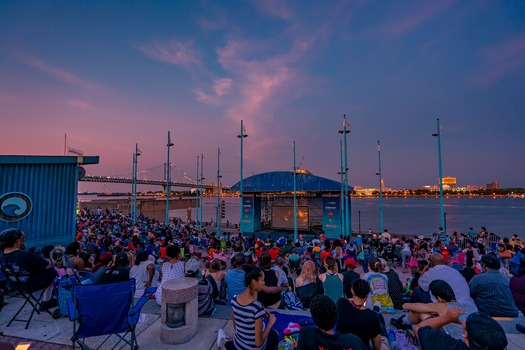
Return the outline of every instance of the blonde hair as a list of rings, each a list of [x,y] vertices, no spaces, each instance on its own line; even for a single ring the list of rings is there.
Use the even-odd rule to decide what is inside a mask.
[[[305,282],[314,283],[316,282],[317,278],[317,270],[313,261],[309,260],[307,260],[304,264],[302,268],[300,276]]]

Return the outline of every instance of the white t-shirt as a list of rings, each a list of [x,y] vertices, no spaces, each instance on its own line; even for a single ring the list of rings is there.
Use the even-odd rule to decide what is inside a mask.
[[[475,304],[473,300],[470,296],[470,292],[469,287],[465,279],[459,271],[445,265],[436,265],[424,273],[419,280],[419,285],[424,291],[428,292],[430,283],[435,280],[442,280],[448,283],[453,290],[456,297],[457,302],[465,304]],[[431,293],[431,298],[433,302],[437,301]]]

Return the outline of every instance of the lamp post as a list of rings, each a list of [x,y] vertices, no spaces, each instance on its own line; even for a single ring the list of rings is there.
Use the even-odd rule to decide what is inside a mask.
[[[243,144],[244,138],[245,138],[249,135],[247,135],[243,124],[243,120],[241,120],[240,134],[236,136],[240,139],[240,203],[239,230],[242,237],[243,233],[242,222],[243,212]]]
[[[220,148],[218,148],[217,179],[217,200],[216,229],[216,233],[217,237],[219,237],[221,232],[220,230],[221,220],[220,209],[221,203],[220,201],[221,197],[220,178],[222,177],[220,174],[220,157],[221,153],[220,152]]]
[[[199,186],[200,181],[199,174],[199,154],[197,157],[197,172],[196,177],[197,181],[196,188],[196,202],[195,221],[195,225],[197,229],[200,229],[199,222],[199,200],[200,198],[199,189],[200,191]]]
[[[203,160],[204,158],[202,153],[201,152],[201,156],[200,181],[200,189],[199,193],[200,201],[199,199],[200,213],[200,227],[202,230],[203,222],[203,197],[203,180],[205,179],[203,176]]]
[[[383,192],[382,185],[383,187],[382,178],[381,155],[380,146],[380,141],[378,141],[378,156],[379,172],[375,174],[380,176],[379,177],[379,196],[380,226],[380,233],[383,233],[384,229],[383,216],[383,200],[382,196]]]
[[[296,148],[295,141],[293,141],[293,191],[294,213],[294,242],[298,242],[298,238],[297,217],[297,198],[296,193],[297,188],[296,179],[297,175],[296,160]]]
[[[432,136],[437,137],[438,141],[438,158],[439,178],[440,200],[440,209],[441,227],[443,227],[445,235],[446,233],[446,228],[445,217],[444,206],[443,193],[442,170],[441,147],[441,142],[440,121],[438,117],[437,120],[437,132],[436,134],[432,134]]]
[[[141,152],[138,148],[138,144],[136,144],[136,147],[135,152],[133,155],[133,166],[132,187],[132,200],[131,211],[133,223],[133,225],[135,225],[137,221],[136,205],[137,189],[137,176],[138,158],[141,154]]]
[[[343,124],[343,129],[338,132],[344,135],[344,156],[345,178],[345,186],[344,184],[345,196],[344,198],[345,202],[345,221],[346,225],[345,230],[345,237],[347,234],[351,236],[352,231],[351,212],[351,208],[350,195],[348,185],[348,173],[349,167],[348,169],[347,148],[347,134],[350,133],[349,126],[349,124],[346,118],[346,115],[344,115]]]
[[[171,193],[171,178],[170,173],[171,175],[170,154],[170,148],[174,145],[171,141],[170,131],[168,131],[167,153],[166,174],[166,199],[165,220],[165,224],[167,228],[169,225],[169,204]]]
[[[362,211],[358,210],[358,230],[359,230],[358,234],[361,234],[361,212]]]
[[[344,235],[346,234],[345,217],[345,202],[344,197],[345,199],[344,180],[344,173],[345,175],[343,160],[343,142],[344,141],[340,140],[340,172],[337,173],[340,174],[341,189],[341,193],[340,197],[341,199],[340,220],[341,234]]]

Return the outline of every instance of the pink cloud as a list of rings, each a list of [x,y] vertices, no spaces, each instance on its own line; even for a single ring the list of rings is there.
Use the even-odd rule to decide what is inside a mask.
[[[192,41],[184,43],[184,42],[174,40],[166,43],[160,43],[149,45],[144,45],[138,46],[139,50],[151,58],[160,61],[172,64],[184,66],[201,65],[200,55],[194,50]]]
[[[443,13],[454,4],[454,1],[446,0],[441,1],[423,2],[417,3],[419,7],[411,11],[409,11],[402,17],[378,27],[371,29],[368,33],[378,34],[392,38],[402,37],[403,36],[431,21]]]
[[[293,18],[293,10],[289,7],[289,3],[284,1],[278,0],[267,0],[263,1],[253,1],[253,3],[258,9],[261,13],[288,20]]]
[[[47,64],[42,60],[24,55],[19,54],[15,55],[20,61],[34,68],[46,73],[50,75],[56,79],[64,82],[70,85],[84,89],[96,94],[101,95],[105,95],[109,93],[108,89],[104,87],[82,78],[72,73],[67,71]]]
[[[66,105],[69,105],[67,106],[83,109],[90,109],[92,106],[89,102],[77,99],[71,99],[67,101],[66,100]]]
[[[516,37],[496,46],[483,48],[480,53],[484,60],[483,64],[467,79],[467,85],[479,85],[483,87],[489,87],[504,77],[516,71],[521,67],[525,66],[525,62],[522,57],[525,57],[525,33],[520,36]]]

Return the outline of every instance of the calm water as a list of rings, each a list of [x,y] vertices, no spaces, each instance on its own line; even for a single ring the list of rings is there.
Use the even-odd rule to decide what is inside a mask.
[[[515,233],[525,240],[525,199],[515,198],[496,198],[487,197],[483,198],[444,198],[448,234],[455,231],[465,232],[469,227],[473,227],[475,231],[480,231],[481,227],[485,226],[489,232],[493,232],[501,236],[510,236]],[[436,231],[440,225],[440,217],[439,198],[416,198],[383,198],[384,225],[391,233],[408,234],[429,234]],[[379,198],[352,198],[352,231],[359,231],[359,216],[362,231],[368,231],[369,227],[375,232],[379,231]],[[239,221],[239,198],[224,197],[226,204],[226,218],[221,221],[229,220],[232,224]],[[217,202],[216,198],[206,197],[203,201],[203,221],[209,221],[216,218],[215,209]],[[172,210],[169,215],[186,219],[186,210]],[[193,219],[195,214],[195,208],[191,208]]]

